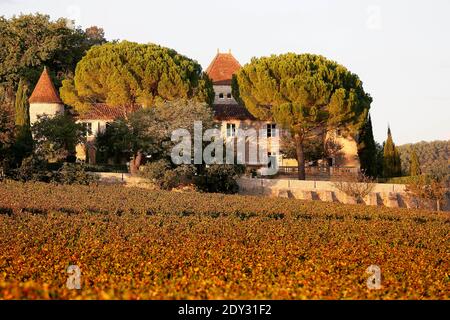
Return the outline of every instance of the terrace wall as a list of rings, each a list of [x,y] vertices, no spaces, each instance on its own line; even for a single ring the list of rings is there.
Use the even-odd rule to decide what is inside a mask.
[[[306,200],[316,200],[352,204],[358,203],[355,199],[346,195],[335,187],[332,182],[326,181],[306,181],[282,179],[264,179],[243,177],[237,180],[240,188],[239,193],[243,195],[254,195],[278,197],[292,198]],[[436,210],[436,205],[427,205],[406,193],[406,186],[401,184],[376,184],[371,193],[363,199],[363,204],[369,205],[380,206],[408,208],[422,208]],[[103,183],[119,183],[129,187],[138,187],[150,189],[154,189],[154,187],[148,180],[138,177],[133,177],[127,173],[96,173],[100,178]],[[450,211],[450,200],[447,204],[443,205],[442,210]]]
[[[315,200],[353,204],[357,203],[356,199],[348,196],[334,186],[333,182],[327,181],[306,181],[283,179],[269,179],[251,178],[243,177],[238,180],[240,190],[240,194],[269,196],[293,198],[307,200]],[[362,203],[368,205],[394,207],[435,209],[435,205],[425,204],[410,195],[406,193],[406,186],[402,184],[376,184],[371,193],[364,198]],[[449,204],[442,209],[449,210]]]

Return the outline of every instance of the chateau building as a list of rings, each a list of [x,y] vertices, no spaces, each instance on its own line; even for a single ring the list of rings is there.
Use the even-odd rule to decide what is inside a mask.
[[[232,76],[242,67],[230,52],[222,53],[218,52],[206,70],[209,77],[212,81],[215,94],[213,106],[214,116],[220,127],[223,137],[228,141],[235,139],[237,130],[243,130],[254,129],[258,134],[257,143],[267,142],[267,148],[268,156],[274,157],[278,165],[282,167],[297,167],[297,160],[284,158],[279,151],[278,139],[274,139],[282,131],[276,123],[258,120],[242,105],[237,102],[232,93]],[[85,124],[88,130],[86,145],[79,145],[76,150],[78,160],[96,164],[95,138],[98,133],[103,132],[108,124],[127,113],[138,110],[140,106],[134,106],[121,108],[111,108],[105,104],[93,104],[87,112],[77,116],[77,121]],[[29,100],[30,104],[30,120],[31,124],[35,123],[39,116],[45,115],[50,116],[64,112],[64,106],[51,80],[48,70],[45,68]],[[339,130],[326,133],[326,139],[332,140],[341,146],[339,153],[327,159],[326,165],[336,167],[344,167],[359,168],[359,162],[357,154],[357,145],[354,138],[341,136]],[[249,148],[250,141],[246,139],[246,148],[245,163],[250,165]]]
[[[213,84],[215,95],[213,106],[215,120],[220,123],[221,132],[223,137],[229,141],[235,138],[238,129],[243,130],[255,129],[257,135],[257,141],[251,141],[251,138],[246,138],[245,153],[245,164],[257,164],[251,163],[249,154],[251,150],[250,143],[260,146],[263,141],[266,145],[268,156],[275,157],[278,165],[282,165],[282,159],[279,153],[278,139],[274,139],[277,127],[274,123],[258,120],[242,105],[238,103],[232,94],[232,77],[241,67],[240,63],[235,59],[231,52],[221,54],[218,50],[217,54],[206,70],[206,72]],[[259,159],[258,150],[252,150],[256,153],[254,160],[260,163],[263,159]]]
[[[264,136],[258,136],[258,142],[267,139],[267,143],[269,156],[275,157],[279,167],[296,167],[297,163],[296,159],[285,158],[279,152],[278,139],[273,139],[276,132],[280,135],[283,131],[277,124],[269,121],[261,121],[256,119],[244,106],[239,104],[232,95],[232,76],[242,67],[230,52],[221,54],[218,50],[217,54],[207,69],[206,72],[213,83],[215,97],[213,107],[216,121],[221,122],[221,129],[223,137],[232,138],[237,129],[247,130],[253,128],[258,132],[262,132]],[[326,165],[336,167],[346,167],[355,169],[359,169],[359,162],[357,154],[357,144],[354,138],[349,136],[345,137],[340,134],[340,130],[326,133],[326,140],[333,141],[335,145],[339,145],[341,149],[328,159]],[[246,150],[246,161],[248,164],[248,150]]]

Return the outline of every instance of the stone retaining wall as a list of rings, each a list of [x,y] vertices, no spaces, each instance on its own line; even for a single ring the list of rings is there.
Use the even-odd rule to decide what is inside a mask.
[[[355,199],[336,189],[332,182],[326,181],[308,181],[277,179],[265,179],[247,178],[243,177],[238,180],[240,189],[239,193],[245,195],[256,195],[293,198],[305,200],[316,200],[352,204],[358,203]],[[376,184],[372,192],[363,199],[363,203],[367,205],[410,208],[423,208],[435,210],[435,206],[426,206],[416,199],[407,194],[405,191],[406,186],[398,184]],[[122,184],[129,187],[138,187],[150,189],[154,189],[154,186],[146,179],[137,177],[133,177],[127,173],[96,173],[100,178],[103,183],[109,183]],[[449,200],[442,210],[450,210],[450,202]]]
[[[136,177],[131,176],[131,174],[127,173],[102,172],[98,173],[93,173],[99,176],[101,182],[108,184],[122,184],[128,187],[138,187],[152,189],[155,187],[147,179]]]
[[[327,181],[306,181],[282,179],[265,179],[249,178],[243,177],[238,180],[240,190],[240,194],[272,196],[277,197],[293,198],[305,200],[317,200],[329,202],[336,202],[350,204],[355,204],[359,202],[356,199],[340,191],[334,186],[333,182]],[[371,193],[364,198],[362,203],[368,205],[394,207],[435,209],[435,206],[425,205],[418,200],[406,193],[406,186],[401,184],[376,184]],[[448,205],[444,210],[449,210]]]

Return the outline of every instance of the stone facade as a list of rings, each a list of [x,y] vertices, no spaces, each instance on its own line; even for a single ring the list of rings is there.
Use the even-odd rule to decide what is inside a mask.
[[[76,146],[76,156],[79,161],[85,162],[91,164],[96,164],[96,157],[95,138],[98,134],[104,132],[106,128],[108,122],[113,122],[112,118],[110,121],[102,120],[96,119],[98,120],[77,120],[77,123],[85,124],[88,130],[87,135],[87,144],[80,144]]]
[[[358,156],[358,152],[356,138],[350,135],[345,135],[340,133],[340,130],[334,130],[327,133],[326,140],[334,142],[340,149],[335,154],[331,156],[332,165],[338,167],[346,167],[359,168],[360,164]]]
[[[220,127],[221,133],[227,142],[233,141],[237,148],[238,140],[232,135],[230,135],[230,125],[234,125],[233,130],[239,130],[246,131],[246,133],[250,133],[249,129],[256,131],[256,136],[249,136],[245,138],[245,163],[249,165],[256,165],[261,162],[259,155],[260,150],[258,149],[264,144],[268,153],[275,157],[279,166],[283,165],[282,158],[279,153],[280,148],[278,139],[275,139],[271,137],[267,137],[267,125],[274,125],[270,122],[251,120],[229,119],[221,122]],[[249,156],[252,152],[253,156]],[[253,159],[258,163],[254,163]]]
[[[39,116],[55,116],[55,115],[64,113],[64,106],[63,104],[51,103],[30,103],[30,109],[29,107],[30,117],[30,124],[32,125],[37,121]]]
[[[232,94],[232,90],[231,85],[214,85],[213,88],[215,93],[214,104],[237,104],[237,102],[234,98]]]

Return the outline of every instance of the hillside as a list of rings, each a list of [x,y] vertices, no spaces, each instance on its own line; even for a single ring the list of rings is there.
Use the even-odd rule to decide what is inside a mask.
[[[431,169],[445,170],[449,171],[450,147],[450,140],[445,141],[438,141],[426,142],[424,141],[412,144],[405,144],[398,147],[401,154],[402,170],[405,174],[409,174],[410,161],[410,157],[412,148],[414,148],[419,159],[421,169],[423,173],[429,173]]]

